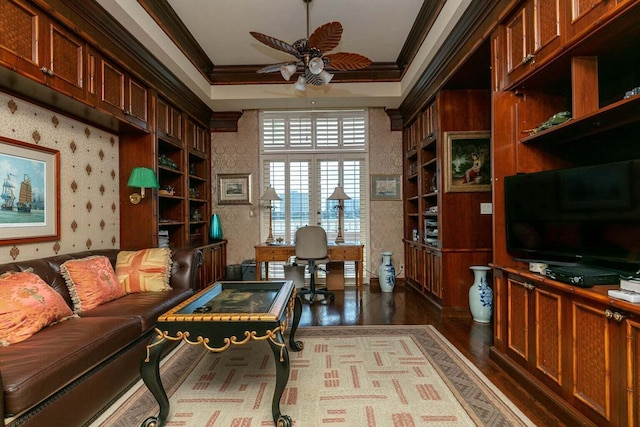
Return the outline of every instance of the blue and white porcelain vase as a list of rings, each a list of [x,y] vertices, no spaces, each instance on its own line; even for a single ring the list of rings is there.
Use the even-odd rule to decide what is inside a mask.
[[[378,273],[379,282],[380,286],[382,292],[392,292],[394,288],[395,284],[395,269],[391,262],[391,257],[394,253],[386,251],[382,253],[382,263],[379,268]]]
[[[469,304],[471,313],[474,321],[481,323],[489,323],[491,319],[493,308],[493,292],[487,281],[487,273],[490,269],[490,267],[484,266],[470,266],[469,268],[473,271],[474,277],[474,281],[469,290]]]

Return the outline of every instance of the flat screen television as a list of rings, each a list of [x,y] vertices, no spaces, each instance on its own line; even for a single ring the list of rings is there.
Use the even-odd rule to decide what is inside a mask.
[[[631,274],[640,269],[640,159],[628,161],[510,176],[505,178],[505,197],[507,250],[517,258],[550,262],[575,262],[612,268]]]

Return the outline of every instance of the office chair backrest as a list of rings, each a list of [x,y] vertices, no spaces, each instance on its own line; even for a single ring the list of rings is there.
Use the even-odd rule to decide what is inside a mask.
[[[327,237],[325,230],[319,226],[306,226],[300,228],[296,231],[295,244],[296,257],[302,259],[322,259],[326,258],[328,254]]]

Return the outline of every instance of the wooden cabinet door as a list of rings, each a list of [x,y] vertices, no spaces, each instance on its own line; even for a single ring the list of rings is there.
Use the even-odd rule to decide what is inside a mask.
[[[86,100],[85,73],[86,43],[69,31],[50,20],[46,20],[46,33],[44,39],[47,44],[45,45],[44,64],[46,79],[46,83],[53,88],[60,92],[80,100]]]
[[[625,361],[625,380],[623,384],[625,392],[621,400],[625,402],[624,408],[621,412],[621,421],[619,425],[623,425],[636,426],[640,425],[640,321],[633,319],[626,320],[624,326],[626,330],[625,335],[625,344],[627,357]]]
[[[529,33],[531,29],[532,2],[528,1],[524,6],[517,10],[513,17],[506,23],[505,27],[506,59],[504,64],[506,69],[506,84],[519,79],[528,72],[528,62],[533,59],[532,44],[532,39],[533,35]]]
[[[5,66],[21,74],[42,82],[46,79],[42,69],[43,54],[41,44],[41,37],[44,32],[42,28],[43,22],[38,10],[23,1],[13,0],[0,0],[0,63]]]
[[[101,58],[100,63],[100,88],[99,107],[104,110],[110,112],[118,117],[122,116],[125,109],[125,73],[120,68]]]
[[[533,11],[532,22],[533,44],[532,51],[534,58],[530,66],[534,67],[539,65],[549,57],[556,53],[562,46],[565,32],[564,27],[565,5],[565,1],[561,0],[533,0]]]
[[[27,3],[17,0],[0,0],[0,63],[17,72],[32,79],[45,84],[66,95],[82,100],[86,100],[85,81],[85,67],[86,43],[66,29],[53,21]]]
[[[130,76],[126,76],[125,97],[125,108],[124,113],[127,120],[132,123],[143,129],[147,129],[148,125],[148,110],[149,90],[144,84]]]
[[[207,146],[206,142],[204,129],[196,124],[195,122],[188,118],[185,122],[185,140],[188,147],[191,152],[198,153],[202,155],[207,155],[206,150]]]
[[[620,353],[621,349],[617,348],[616,343],[612,338],[613,329],[621,326],[607,318],[607,309],[576,301],[572,301],[572,347],[571,351],[573,380],[571,390],[571,394],[576,406],[584,412],[593,420],[600,420],[599,424],[610,424],[612,420],[612,404],[613,380],[618,378],[612,371],[612,353],[621,358]]]
[[[536,286],[518,277],[509,277],[507,281],[507,301],[506,308],[508,320],[507,341],[507,353],[514,359],[522,363],[525,367],[529,368],[529,363],[531,356],[531,332],[533,329],[532,320],[530,314],[532,303],[532,291]]]
[[[149,91],[147,87],[127,74],[118,66],[101,57],[99,70],[100,86],[100,95],[98,105],[101,109],[108,112],[121,119],[123,119],[143,129],[147,129],[148,125],[148,109]]]
[[[503,65],[504,69],[499,74],[505,78],[505,86],[519,80],[539,66],[543,64],[551,57],[562,48],[564,40],[564,18],[565,12],[563,0],[529,0],[518,10],[505,26],[506,59]]]
[[[588,29],[597,24],[598,20],[612,8],[616,5],[610,0],[569,0],[569,9],[567,14],[568,26],[568,38],[571,39],[585,34]]]
[[[443,294],[442,277],[442,255],[440,252],[432,251],[428,251],[427,254],[428,277],[427,279],[431,293],[439,299],[442,299]]]
[[[565,320],[562,315],[564,295],[551,289],[543,289],[538,287],[534,291],[535,341],[534,345],[535,351],[535,374],[555,392],[560,393],[565,380],[563,352],[563,341],[568,338],[563,335]]]
[[[157,128],[160,137],[167,137],[172,138],[177,141],[182,139],[182,126],[183,128],[182,119],[182,113],[167,101],[161,98],[158,98],[157,107]]]

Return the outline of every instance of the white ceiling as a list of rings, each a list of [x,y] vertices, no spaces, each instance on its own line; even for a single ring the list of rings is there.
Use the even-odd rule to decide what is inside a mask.
[[[207,81],[138,3],[132,0],[96,0],[215,111],[231,111],[262,108],[323,108],[380,106],[390,108],[397,108],[469,4],[473,0],[447,0],[431,31],[400,82],[351,83],[333,83],[319,87],[308,87],[305,92],[294,90],[292,82],[258,85],[210,85]],[[290,43],[307,36],[306,3],[302,0],[167,0],[215,66],[233,65],[264,65],[292,60],[292,57],[262,44],[249,35],[249,31],[256,31]],[[351,52],[365,55],[375,62],[392,63],[396,61],[421,7],[424,0],[315,0],[310,3],[310,31],[327,22],[340,21],[344,28],[341,44],[332,52]]]

